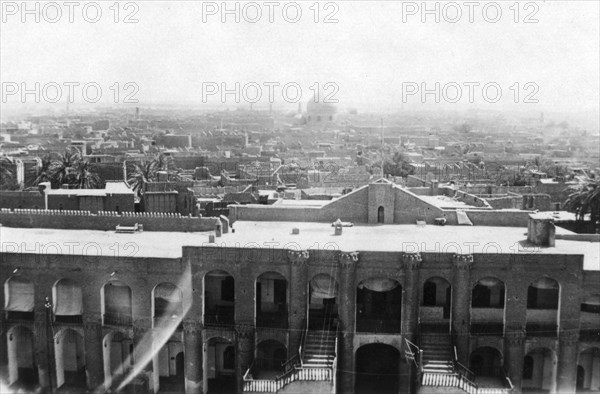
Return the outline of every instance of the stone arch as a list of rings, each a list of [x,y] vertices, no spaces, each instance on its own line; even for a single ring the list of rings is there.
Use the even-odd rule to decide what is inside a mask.
[[[560,285],[558,281],[546,275],[531,282],[527,291],[527,320],[526,331],[529,336],[547,336],[554,337],[557,335],[559,315],[560,293]]]
[[[52,289],[53,301],[53,310],[55,318],[55,321],[69,323],[82,323],[83,305],[83,300],[82,289],[78,282],[69,278],[64,278],[55,282]]]
[[[54,349],[56,372],[56,387],[60,387],[66,385],[70,387],[86,388],[86,364],[83,335],[76,330],[69,328],[64,328],[56,333],[54,343]]]
[[[103,356],[105,380],[105,386],[108,390],[112,385],[112,383],[115,378],[124,374],[132,368],[133,364],[133,340],[129,337],[130,336],[119,330],[108,332],[104,337],[102,342],[103,350]]]
[[[183,292],[179,287],[169,282],[163,282],[156,285],[152,290],[152,303],[153,323],[156,324],[159,319],[173,320],[182,318],[183,312]]]
[[[32,281],[20,275],[15,275],[7,279],[4,285],[5,297],[5,310],[8,314],[7,318],[13,318],[21,320],[33,320],[35,299],[35,294],[34,285]]]
[[[400,333],[401,327],[402,299],[402,286],[399,281],[393,278],[381,277],[373,277],[360,281],[357,286],[356,297],[356,330],[363,332],[392,333]]]
[[[103,317],[103,324],[118,325],[132,325],[132,289],[126,284],[118,280],[113,280],[108,282],[102,287],[101,294],[101,301]]]
[[[339,286],[337,281],[333,276],[326,273],[317,273],[311,279],[308,284],[309,320],[309,327],[313,329],[326,329],[333,321],[337,316],[338,311],[337,298],[339,295]]]
[[[282,343],[273,339],[267,339],[259,343],[256,349],[255,365],[258,371],[264,370],[265,371],[275,371],[279,373],[283,371],[283,364],[287,359],[287,347]],[[260,378],[260,376],[255,376],[255,378]]]
[[[229,272],[222,270],[212,270],[205,274],[203,283],[204,295],[203,299],[204,303],[204,324],[216,326],[232,326],[234,322],[235,310],[235,279]]]
[[[554,391],[556,387],[557,365],[557,357],[556,352],[548,348],[542,347],[536,347],[536,348],[529,350],[525,356],[523,373],[522,388],[527,389],[547,390]]]
[[[502,336],[504,331],[504,310],[506,294],[506,287],[504,282],[497,278],[491,276],[487,276],[477,280],[472,288],[471,297],[470,313],[471,317],[471,333],[477,335],[485,335]]]
[[[600,347],[596,345],[588,347],[584,350],[580,350],[578,357],[578,366],[581,372],[579,372],[576,386],[578,391],[587,392],[600,391]]]
[[[17,325],[10,328],[7,333],[8,373],[8,385],[14,384],[26,390],[31,389],[37,385],[39,380],[36,357],[35,359],[35,345],[33,331],[29,328],[21,325]]]
[[[482,346],[484,347],[479,347],[472,352],[469,359],[469,368],[474,372],[476,376],[495,377],[501,377],[502,373],[503,357],[501,352],[497,348],[489,346]]]
[[[399,378],[401,376],[399,372],[401,360],[400,357],[400,351],[395,347],[387,344],[377,343],[366,344],[358,348],[355,353],[355,374],[356,378],[355,387],[355,392],[359,394],[374,393],[398,393],[400,385]]]
[[[452,301],[452,289],[451,282],[445,278],[440,276],[432,276],[423,282],[421,297],[421,306],[419,309],[421,323],[421,327],[427,330],[431,330],[448,332],[450,328],[451,309]]]
[[[255,284],[255,313],[257,326],[261,327],[288,328],[288,305],[289,296],[288,281],[282,274],[273,271],[269,271],[263,273],[257,277]]]
[[[236,355],[234,341],[221,336],[214,336],[206,340],[205,345],[205,357],[203,359],[203,370],[205,374],[204,383],[204,392],[209,392],[213,391],[217,388],[234,392],[236,383],[235,368],[235,357]]]

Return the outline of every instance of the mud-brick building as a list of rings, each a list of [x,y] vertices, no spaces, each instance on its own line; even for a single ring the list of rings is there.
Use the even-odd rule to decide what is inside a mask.
[[[428,200],[388,182],[377,182],[317,207],[231,206],[230,222],[209,231],[112,233],[108,231],[25,228],[0,226],[2,245],[0,278],[4,285],[0,356],[3,385],[108,391],[211,393],[228,392],[446,393],[595,392],[600,390],[600,249],[598,236],[575,234],[553,225],[553,214],[494,210],[481,214],[474,208],[457,210],[431,205]],[[464,214],[472,220],[473,226],[453,225]],[[436,225],[443,216],[450,225]]]

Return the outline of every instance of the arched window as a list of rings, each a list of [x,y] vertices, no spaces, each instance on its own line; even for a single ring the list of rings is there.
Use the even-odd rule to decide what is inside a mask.
[[[384,207],[382,206],[381,205],[378,209],[378,211],[377,222],[383,224],[384,222]]]

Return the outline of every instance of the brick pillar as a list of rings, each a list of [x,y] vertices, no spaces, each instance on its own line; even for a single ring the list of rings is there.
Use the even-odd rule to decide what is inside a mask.
[[[8,327],[7,323],[5,319],[5,312],[0,315],[0,379],[4,382],[8,382],[8,356],[7,333]],[[4,305],[3,299],[0,299],[0,305]]]
[[[291,267],[290,299],[289,304],[289,347],[288,351],[290,356],[294,355],[298,351],[302,334],[305,328],[305,319],[307,315],[307,296],[308,283],[307,274],[307,261],[309,257],[308,251],[299,251],[288,250],[287,254]]]
[[[507,371],[507,375],[510,379],[514,387],[516,393],[520,393],[522,381],[523,365],[525,355],[524,352],[525,334],[522,329],[516,329],[509,330],[508,327],[505,331],[504,344],[505,352],[504,367]]]
[[[134,360],[136,367],[145,362],[146,362],[143,366],[136,378],[144,380],[144,385],[149,388],[153,386],[152,371],[152,358],[148,358],[149,354],[151,353],[153,344],[152,335],[151,320],[147,318],[140,318],[134,321],[133,330]]]
[[[339,257],[340,273],[340,282],[338,299],[340,324],[340,334],[338,338],[338,351],[342,355],[337,357],[342,361],[340,371],[338,375],[340,379],[340,392],[354,394],[354,342],[356,310],[356,289],[355,276],[356,266],[358,262],[358,252],[342,252]]]
[[[100,315],[84,315],[84,332],[85,350],[86,372],[87,388],[93,391],[103,387],[104,383],[104,365],[103,361],[102,334],[102,321]]]
[[[462,255],[456,254],[453,256],[454,270],[454,275],[452,287],[452,330],[458,354],[458,360],[464,365],[468,365],[469,351],[470,319],[470,303],[471,294],[470,271],[473,261],[473,255]]]
[[[419,276],[422,259],[420,253],[403,253],[402,260],[405,277],[405,283],[402,302],[402,333],[403,337],[416,344],[417,340],[419,309]],[[408,364],[402,354],[401,356],[400,367],[400,393],[410,393],[413,382],[416,378],[418,372],[414,363]],[[403,348],[406,350],[403,343]]]
[[[203,364],[203,345],[202,324],[197,321],[184,321],[183,326],[184,337],[185,379],[185,394],[203,394],[203,372],[202,368]]]
[[[559,350],[558,357],[557,380],[557,393],[574,393],[576,389],[577,363],[578,357],[578,351],[579,331],[561,331],[559,337]]]
[[[246,372],[252,363],[254,356],[255,332],[255,328],[253,324],[243,323],[236,323],[235,331],[236,333],[236,363],[235,367],[236,373],[237,393],[243,393],[243,377]]]
[[[55,356],[54,340],[50,325],[52,317],[51,313],[47,313],[46,302],[45,298],[48,297],[50,303],[52,294],[51,288],[46,289],[41,286],[36,288],[34,310],[34,324],[33,328],[34,342],[34,359],[38,369],[39,384],[47,391],[51,385],[53,389],[56,389]],[[50,310],[52,309],[50,304]]]

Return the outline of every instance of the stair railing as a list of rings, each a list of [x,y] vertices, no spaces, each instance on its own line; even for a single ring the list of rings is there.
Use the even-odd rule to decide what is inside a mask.
[[[305,322],[305,328],[302,334],[298,353],[300,362],[300,365],[303,366],[303,349],[305,346],[305,342],[307,338],[308,334],[308,319],[306,319]]]

